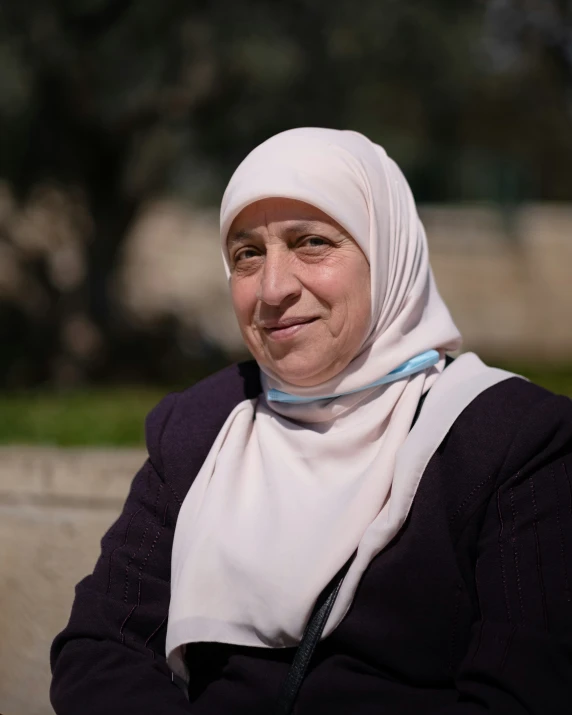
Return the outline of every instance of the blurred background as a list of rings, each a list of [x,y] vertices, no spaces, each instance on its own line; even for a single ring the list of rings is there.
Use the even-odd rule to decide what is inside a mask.
[[[66,623],[74,583],[91,568],[100,536],[120,507],[130,480],[143,456],[143,417],[164,393],[179,388],[245,355],[230,307],[218,247],[217,211],[222,192],[234,168],[253,147],[279,130],[308,125],[357,129],[385,147],[410,180],[427,232],[438,285],[464,335],[465,345],[492,363],[515,370],[556,391],[572,395],[572,7],[570,0],[286,0],[279,2],[249,0],[6,0],[0,7],[0,407],[1,540],[8,545],[0,564],[5,642],[16,644],[0,664],[0,713],[51,713],[47,700],[47,648],[54,633]]]

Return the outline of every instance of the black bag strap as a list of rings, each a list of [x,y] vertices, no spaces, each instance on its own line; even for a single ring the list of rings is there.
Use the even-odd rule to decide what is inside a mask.
[[[273,715],[291,715],[303,680],[316,647],[319,641],[340,589],[346,573],[354,558],[355,553],[323,591],[312,613],[285,679],[275,710]],[[427,394],[426,392],[420,399],[410,429],[412,429],[420,414]],[[445,368],[455,359],[446,356]]]
[[[322,634],[324,628],[330,614],[346,573],[354,557],[352,556],[342,569],[324,590],[314,609],[298,646],[284,682],[275,710],[275,715],[288,715],[292,713],[297,696],[311,659]]]

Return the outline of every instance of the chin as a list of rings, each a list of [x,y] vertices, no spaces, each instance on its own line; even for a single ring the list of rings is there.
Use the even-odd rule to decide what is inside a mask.
[[[300,356],[296,356],[295,360],[286,358],[275,362],[271,361],[268,365],[272,372],[285,382],[300,387],[311,387],[319,384],[329,378],[328,369],[329,365],[325,365],[315,362],[310,359],[304,359]]]

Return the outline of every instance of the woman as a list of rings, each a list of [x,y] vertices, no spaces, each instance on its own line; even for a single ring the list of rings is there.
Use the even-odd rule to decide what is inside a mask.
[[[222,249],[237,320],[255,361],[228,368],[186,391],[166,397],[146,420],[149,458],[134,481],[122,515],[102,541],[102,553],[93,574],[79,583],[70,621],[52,647],[52,704],[61,713],[272,713],[291,686],[288,671],[309,619],[321,608],[323,632],[295,698],[296,713],[503,715],[566,713],[572,702],[572,402],[502,371],[488,368],[473,353],[448,361],[445,354],[460,347],[460,336],[433,282],[424,233],[406,179],[383,150],[358,133],[320,129],[298,129],[279,134],[255,149],[238,168],[227,187],[221,210]]]

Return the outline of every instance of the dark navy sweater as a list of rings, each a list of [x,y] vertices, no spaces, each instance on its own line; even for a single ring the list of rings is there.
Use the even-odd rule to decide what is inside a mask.
[[[405,525],[393,541],[372,561],[361,581],[350,610],[336,630],[320,643],[299,695],[297,715],[566,715],[572,712],[572,401],[515,377],[487,389],[463,411],[428,464]],[[216,436],[234,405],[260,393],[259,372],[254,362],[228,368],[183,392],[169,395],[148,415],[146,428],[149,457],[133,481],[123,512],[102,540],[100,557],[92,574],[79,582],[69,624],[55,639],[51,653],[53,676],[51,699],[57,715],[267,715],[271,712],[293,654],[292,649],[273,650],[213,644],[195,644],[187,649],[190,680],[188,695],[172,682],[164,651],[169,598],[171,548],[178,511]]]

